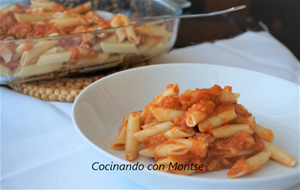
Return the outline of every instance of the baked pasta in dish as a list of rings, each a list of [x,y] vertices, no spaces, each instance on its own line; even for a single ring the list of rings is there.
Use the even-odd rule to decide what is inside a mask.
[[[148,58],[158,54],[170,47],[169,41],[172,35],[167,29],[163,21],[139,24],[131,20],[124,14],[110,14],[111,18],[107,20],[101,17],[101,11],[91,11],[91,2],[89,1],[81,5],[71,8],[46,0],[32,0],[30,6],[26,7],[16,4],[11,6],[3,5],[0,9],[1,14],[0,19],[0,66],[1,76],[8,77],[25,77],[44,74],[59,71],[62,76],[69,72],[77,72],[79,69],[87,67],[96,66],[102,67],[103,64],[121,62],[125,60],[131,60],[139,56],[144,58]],[[97,68],[95,67],[89,69],[92,70]],[[86,68],[84,72],[90,70]]]

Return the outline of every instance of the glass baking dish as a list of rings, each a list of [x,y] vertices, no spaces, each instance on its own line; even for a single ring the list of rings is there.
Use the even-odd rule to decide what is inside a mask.
[[[119,13],[126,15],[131,19],[129,25],[119,26],[104,29],[100,28],[90,31],[81,32],[80,29],[75,33],[62,35],[52,34],[45,37],[36,37],[24,39],[7,39],[0,41],[0,65],[1,83],[17,83],[66,76],[100,70],[117,66],[122,63],[135,63],[143,61],[164,53],[170,50],[176,41],[179,19],[170,19],[151,21],[140,23],[137,19],[143,17],[165,15],[176,15],[181,14],[183,8],[190,6],[189,2],[185,0],[89,0],[91,4],[90,9],[105,20],[109,20],[115,15]],[[19,0],[15,1],[7,0],[1,0],[0,5],[3,11],[9,7],[11,10],[16,2],[23,6],[31,6],[30,0]],[[85,4],[89,1],[81,0],[54,0],[53,2],[63,5],[71,9],[79,5]],[[128,31],[133,31],[137,37],[135,41],[131,39]],[[19,23],[24,20],[25,16],[18,16]],[[46,0],[34,0],[33,1],[42,2]],[[121,36],[125,31],[126,37]],[[74,47],[76,50],[76,54],[74,57]]]

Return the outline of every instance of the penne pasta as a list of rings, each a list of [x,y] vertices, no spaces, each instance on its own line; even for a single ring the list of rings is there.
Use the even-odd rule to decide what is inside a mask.
[[[22,54],[21,61],[20,61],[22,66],[25,66],[27,63],[40,54],[44,52],[55,45],[59,41],[55,40],[51,40],[53,41],[39,42],[32,47],[34,48],[27,51],[26,51]]]
[[[126,37],[126,33],[125,29],[121,28],[120,29],[116,29],[115,32],[116,35],[119,43],[123,43],[125,41]]]
[[[74,67],[76,68],[89,66],[97,64],[103,64],[108,61],[110,60],[108,60],[109,58],[109,54],[105,53],[99,53],[97,58],[93,59],[82,59],[78,61]],[[115,60],[115,56],[113,57],[114,59],[112,60]],[[117,56],[116,56],[117,58],[119,57]]]
[[[192,127],[196,126],[199,122],[203,121],[207,116],[207,114],[203,112],[199,111],[195,111],[191,113],[186,116],[187,117],[186,122],[187,126]]]
[[[256,133],[259,137],[260,138],[266,141],[271,143],[274,139],[274,135],[272,131],[271,130],[264,127],[260,125],[256,124],[256,126],[255,124],[253,128],[255,135]]]
[[[153,122],[152,122],[148,124],[143,125],[142,124],[141,129],[145,130],[143,129],[147,129],[152,127],[157,124],[158,124],[160,123],[155,121]],[[141,123],[143,123],[142,121]]]
[[[163,133],[171,129],[175,125],[171,122],[166,122],[162,123],[155,125],[154,126],[144,130],[142,130],[138,132],[133,135],[137,141],[142,142],[144,142],[147,138],[155,135],[161,133]]]
[[[16,19],[19,23],[26,22],[38,21],[43,20],[51,20],[52,18],[52,13],[44,13],[39,15],[27,14],[29,13],[25,13],[23,14],[15,14],[15,17]]]
[[[43,8],[45,10],[49,11],[53,10],[53,7],[56,3],[48,1],[41,1],[31,0],[31,6],[34,8]]]
[[[0,70],[1,76],[8,77],[12,75],[10,74],[12,74],[10,69],[0,64]]]
[[[139,120],[141,129],[133,134],[134,139],[141,144],[143,150],[139,151],[139,155],[153,158],[157,160],[155,170],[163,171],[183,175],[190,175],[196,172],[202,173],[215,171],[230,168],[227,174],[229,178],[235,178],[252,173],[260,168],[270,157],[288,166],[294,166],[297,160],[290,154],[270,143],[274,138],[273,132],[255,123],[255,118],[244,106],[237,103],[237,99],[240,95],[232,92],[232,87],[226,85],[223,89],[217,85],[207,89],[198,89],[192,90],[188,89],[179,96],[179,89],[177,84],[172,84],[167,86],[166,90],[147,105],[145,107],[144,111],[140,111],[140,116]],[[260,140],[264,138],[270,141]]]
[[[186,132],[181,131],[178,127],[173,127],[173,128],[169,130],[164,133],[164,136],[169,139],[170,138],[180,138],[191,137],[194,135]]]
[[[103,63],[103,64],[115,62],[122,62],[119,60],[121,60],[119,55],[113,55],[109,54],[109,56]]]
[[[101,42],[102,44],[102,42],[111,43],[118,43],[118,41],[116,37],[116,35],[111,35],[113,36],[110,36],[104,39],[100,42],[94,45],[93,48],[95,51],[99,51],[102,50]]]
[[[160,27],[152,23],[151,24],[147,24],[140,26],[135,27],[134,29],[136,33],[145,35],[154,36],[164,36],[168,35],[168,31],[166,30],[164,26],[160,26]]]
[[[248,155],[255,153],[253,150],[242,150],[240,151],[235,149],[231,147],[228,147],[227,150],[229,150],[230,154],[229,156],[226,155],[225,157],[236,157]]]
[[[6,12],[7,9],[9,9],[9,5],[7,4],[5,4],[1,6],[0,9],[0,15]]]
[[[87,12],[91,9],[92,3],[93,2],[89,1],[81,5],[79,5],[72,9],[71,12],[76,13],[82,14]]]
[[[290,167],[295,166],[296,162],[295,156],[294,158],[291,154],[290,154],[278,147],[264,140],[261,140],[264,144],[265,145],[264,150],[266,151],[270,151],[271,153],[271,158],[281,163]]]
[[[63,18],[53,19],[48,22],[51,24],[56,25],[62,27],[69,27],[83,25],[88,25],[88,24],[80,15],[79,17],[73,18],[69,17],[71,18]]]
[[[205,142],[198,141],[192,138],[185,139],[179,138],[175,138],[170,140],[177,143],[181,143],[189,146],[189,150],[193,152],[196,152],[198,156],[203,157],[205,157],[207,152],[208,143],[203,143]]]
[[[13,11],[18,9],[17,4],[16,6],[15,4],[11,6],[3,11],[2,10],[2,14],[8,11]]]
[[[58,52],[58,48],[56,47],[54,47],[44,52],[43,55],[45,55],[54,54]]]
[[[219,98],[219,101],[222,103],[226,102],[233,103],[237,103],[237,97],[227,89],[223,89],[225,90],[222,90],[222,92]]]
[[[129,115],[127,124],[126,137],[125,150],[126,158],[128,161],[133,160],[136,158],[138,151],[138,142],[134,137],[133,135],[137,132],[140,131],[140,114],[136,112],[134,112]]]
[[[149,106],[146,106],[144,111],[142,112],[141,117],[141,123],[143,124],[148,116],[152,115],[151,110],[150,112]]]
[[[137,53],[137,49],[135,45],[130,43],[121,43],[123,44],[117,43],[113,43],[101,42],[101,46],[104,53]]]
[[[152,104],[157,104],[161,102],[163,98],[169,95],[176,95],[176,97],[179,93],[179,89],[178,84],[171,84],[173,85],[169,85],[167,86],[165,91],[161,94],[157,96],[156,97],[151,103]]]
[[[263,151],[251,157],[246,160],[240,160],[235,163],[227,174],[229,178],[233,178],[240,177],[244,175],[249,174],[257,170],[266,162],[267,162],[271,154],[271,152],[269,151]]]
[[[70,52],[65,52],[61,53],[47,54],[45,54],[41,55],[37,63],[38,66],[40,66],[52,64],[65,62],[69,61],[70,58],[72,53]]]
[[[156,119],[156,120],[160,122],[171,121],[177,116],[182,114],[185,113],[184,111],[171,109],[163,108],[157,107],[159,106],[151,105],[150,103],[149,108],[150,110],[153,115]]]
[[[253,116],[249,116],[251,117],[245,118],[239,117],[235,118],[235,124],[249,124],[250,125],[255,123],[255,117]]]
[[[189,151],[189,147],[187,145],[181,144],[162,144],[157,146],[153,149],[154,148],[149,148],[141,150],[139,153],[140,155],[148,157],[157,157],[162,158],[167,157],[173,155],[181,155],[185,154]]]
[[[139,44],[140,40],[136,35],[134,30],[132,26],[129,26],[125,27],[125,30],[127,38],[129,41],[130,42],[136,45]],[[115,17],[119,17],[119,18],[123,24],[123,26],[130,25],[130,21],[128,17],[126,15],[122,14],[119,14]]]
[[[125,148],[126,138],[127,126],[129,115],[130,114],[123,116],[122,126],[120,128],[118,136],[116,138],[110,146],[111,149],[118,150],[124,150]]]
[[[179,160],[172,156],[170,156],[168,157],[159,159],[156,164],[159,166],[159,170],[164,171],[169,171],[170,168],[171,170],[173,165],[174,166],[177,162],[178,166],[180,164],[184,164],[190,161],[189,159],[181,160]]]
[[[210,117],[199,123],[198,122],[198,127],[201,132],[205,132],[210,128],[208,127],[214,128],[220,126],[225,123],[231,120],[236,118],[237,116],[235,112],[233,106],[231,109],[227,110],[224,111],[211,117]]]
[[[212,130],[213,135],[217,138],[222,138],[229,137],[233,135],[239,131],[245,131],[251,134],[253,134],[252,130],[251,129],[250,125],[244,124],[232,124],[230,125],[226,125],[216,128]]]
[[[48,65],[40,66],[34,64],[30,65],[27,65],[23,67],[18,68],[15,73],[14,76],[19,77],[34,75],[44,74],[45,73],[49,73],[53,71],[56,71],[60,69],[63,63],[55,63],[57,64],[52,64]]]

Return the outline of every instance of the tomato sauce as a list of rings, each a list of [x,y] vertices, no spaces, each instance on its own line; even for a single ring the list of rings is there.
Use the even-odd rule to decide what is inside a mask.
[[[150,147],[157,146],[167,141],[167,138],[162,134],[157,134],[157,135],[150,137],[149,137],[144,141],[144,145],[148,148]]]

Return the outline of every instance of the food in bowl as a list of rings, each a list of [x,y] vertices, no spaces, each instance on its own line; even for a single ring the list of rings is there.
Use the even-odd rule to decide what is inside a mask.
[[[52,78],[56,75],[60,76],[64,76],[70,73],[85,72],[93,71],[99,69],[115,66],[124,61],[132,62],[139,61],[146,59],[161,53],[171,48],[173,44],[169,41],[173,35],[172,29],[166,27],[166,21],[161,21],[149,22],[141,24],[131,20],[124,14],[111,15],[111,19],[105,20],[101,17],[101,12],[95,11],[91,11],[91,2],[89,1],[81,5],[71,8],[46,0],[33,0],[31,5],[27,7],[16,4],[11,6],[3,5],[0,9],[1,10],[0,25],[1,29],[0,34],[0,66],[1,76],[6,77],[12,77],[18,80],[31,79]]]
[[[293,167],[296,163],[296,159],[290,154],[271,143],[274,139],[274,135],[272,131],[256,123],[255,118],[243,105],[239,104],[237,100],[240,94],[232,92],[232,87],[226,86],[222,89],[220,86],[216,85],[208,89],[197,89],[193,90],[188,89],[179,95],[179,88],[177,84],[173,84],[167,86],[165,91],[148,104],[143,111],[137,111],[125,115],[117,137],[110,147],[115,150],[125,150],[126,159],[130,161],[135,159],[138,155],[155,158],[158,170],[185,175],[190,175],[194,173],[201,173],[226,169],[231,169],[227,174],[229,178],[235,178],[252,173],[259,168],[271,158],[287,166]],[[141,145],[144,149],[138,152],[138,145]]]

